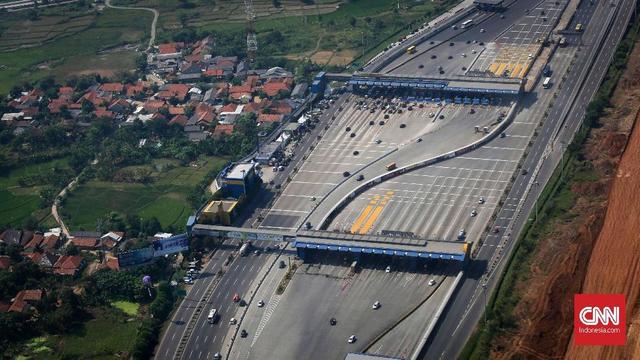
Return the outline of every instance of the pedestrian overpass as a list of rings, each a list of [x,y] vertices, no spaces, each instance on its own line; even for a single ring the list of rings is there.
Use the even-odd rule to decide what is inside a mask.
[[[366,235],[324,231],[303,231],[291,232],[272,230],[256,229],[200,224],[192,224],[187,226],[189,235],[193,237],[205,236],[210,237],[239,239],[243,241],[261,241],[284,242],[292,243],[300,257],[304,259],[307,252],[318,251],[341,252],[355,254],[370,254],[409,258],[415,258],[461,262],[466,262],[470,248],[469,243],[461,241],[431,240],[414,237],[404,237],[372,235]]]

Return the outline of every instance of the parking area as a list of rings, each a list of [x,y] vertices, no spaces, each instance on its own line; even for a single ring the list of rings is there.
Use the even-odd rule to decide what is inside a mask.
[[[286,230],[292,230],[301,226],[304,219],[328,194],[354,188],[362,181],[382,174],[392,167],[401,167],[461,147],[479,139],[497,123],[499,118],[509,109],[505,106],[494,105],[446,104],[441,99],[436,103],[432,97],[427,102],[426,97],[399,100],[395,98],[386,99],[360,97],[352,98],[344,107],[322,138],[291,177],[278,199],[265,215],[259,227]]]

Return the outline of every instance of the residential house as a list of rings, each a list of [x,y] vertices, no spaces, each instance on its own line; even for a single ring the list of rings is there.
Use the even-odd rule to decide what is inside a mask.
[[[101,246],[104,250],[111,250],[115,247],[123,240],[124,236],[124,232],[112,231],[109,232],[101,236],[100,240]]]
[[[175,98],[180,102],[184,102],[190,89],[190,86],[186,84],[167,84],[162,87],[160,92],[155,96],[159,99],[170,100],[168,99]]]
[[[34,249],[39,248],[44,239],[44,235],[40,233],[35,233],[30,241],[26,244],[24,246],[25,249]]]
[[[24,257],[29,259],[36,264],[42,268],[49,270],[53,268],[59,257],[51,253],[46,251],[44,252],[36,252],[24,253],[22,254]]]
[[[23,290],[18,293],[12,301],[12,303],[8,311],[15,312],[23,313],[28,312],[35,310],[35,306],[42,298],[44,294],[43,290],[38,289],[34,290]]]
[[[46,251],[52,251],[58,248],[60,244],[60,236],[55,234],[45,234],[43,241],[40,243],[40,247]]]
[[[234,128],[234,124],[219,124],[215,127],[213,135],[215,137],[226,136],[230,136],[233,132]]]
[[[106,256],[104,262],[104,266],[109,269],[116,271],[120,269],[119,264],[118,258],[116,257],[110,256]]]
[[[77,231],[75,232],[71,232],[69,240],[80,250],[98,250],[100,242],[99,241],[101,233],[97,232],[87,231]]]
[[[0,269],[5,270],[9,269],[11,266],[11,261],[9,256],[5,255],[0,255]]]
[[[53,273],[58,275],[67,276],[74,276],[78,274],[85,265],[85,261],[82,256],[76,255],[62,255],[56,262],[53,267]]]
[[[124,85],[120,83],[104,83],[99,87],[99,91],[110,94],[112,96],[118,95],[124,92]]]
[[[258,115],[258,122],[263,123],[275,123],[282,122],[284,118],[284,115],[280,114],[266,114],[262,113]]]
[[[18,245],[23,246],[27,244],[31,240],[33,236],[33,232],[20,230],[7,229],[0,234],[0,243],[8,245]]]
[[[128,100],[122,99],[114,99],[108,107],[108,110],[112,112],[112,113],[125,114],[130,112],[131,110],[131,105]]]
[[[183,127],[188,123],[186,122],[190,119],[185,115],[180,114],[182,115],[177,115],[172,118],[169,122],[170,125],[174,124],[178,124]]]

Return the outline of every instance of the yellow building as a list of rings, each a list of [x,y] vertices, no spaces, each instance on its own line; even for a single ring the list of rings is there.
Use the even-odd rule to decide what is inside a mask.
[[[205,207],[201,214],[200,222],[204,223],[213,224],[230,225],[238,202],[233,200],[213,200]]]

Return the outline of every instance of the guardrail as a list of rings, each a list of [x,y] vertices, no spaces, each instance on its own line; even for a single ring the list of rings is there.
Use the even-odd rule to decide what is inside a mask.
[[[505,130],[512,120],[518,103],[514,103],[505,118],[486,136],[468,145],[438,156],[423,160],[397,169],[375,177],[359,186],[352,191],[337,202],[334,206],[322,219],[319,224],[315,226],[316,230],[322,230],[326,228],[328,224],[350,201],[363,192],[384,181],[420,168],[432,165],[436,163],[462,155],[474,150],[494,139],[498,134]]]

